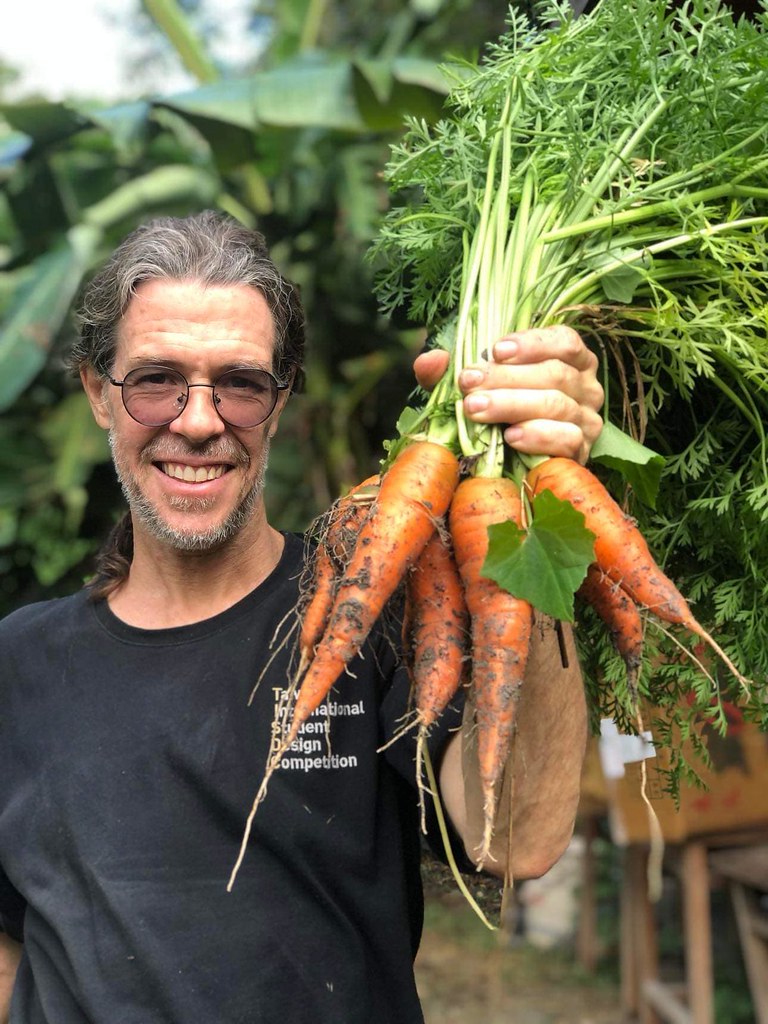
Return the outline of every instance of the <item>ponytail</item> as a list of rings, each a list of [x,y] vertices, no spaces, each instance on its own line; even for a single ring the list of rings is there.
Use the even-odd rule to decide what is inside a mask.
[[[126,512],[119,522],[114,526],[96,557],[96,572],[87,585],[92,601],[103,600],[112,593],[127,579],[133,555],[133,532],[131,516]]]

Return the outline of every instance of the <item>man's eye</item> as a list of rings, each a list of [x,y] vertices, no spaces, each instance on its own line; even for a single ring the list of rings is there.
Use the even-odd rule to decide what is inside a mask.
[[[130,382],[132,386],[145,387],[164,387],[173,386],[178,384],[178,380],[175,375],[163,370],[153,370],[149,371],[143,371],[131,378]]]
[[[266,380],[261,375],[239,374],[232,374],[220,381],[219,387],[229,391],[239,391],[252,394],[263,394],[267,389]]]

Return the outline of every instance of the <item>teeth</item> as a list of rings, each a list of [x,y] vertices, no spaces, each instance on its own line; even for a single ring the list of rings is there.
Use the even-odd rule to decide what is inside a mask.
[[[187,465],[168,463],[162,463],[161,466],[163,472],[172,477],[187,482],[193,482],[197,483],[217,479],[222,476],[225,471],[225,467],[220,465],[205,467],[194,467]]]

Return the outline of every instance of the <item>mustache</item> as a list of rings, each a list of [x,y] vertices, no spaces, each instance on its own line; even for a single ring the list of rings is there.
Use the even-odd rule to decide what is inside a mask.
[[[144,463],[183,461],[187,455],[216,462],[224,462],[239,466],[247,466],[250,462],[250,458],[245,448],[233,438],[223,436],[217,439],[211,439],[197,446],[192,445],[180,438],[155,437],[141,451],[140,460]]]

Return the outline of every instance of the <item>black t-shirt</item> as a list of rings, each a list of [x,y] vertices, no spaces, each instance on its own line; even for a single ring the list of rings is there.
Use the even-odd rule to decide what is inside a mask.
[[[407,701],[407,685],[384,638],[371,645],[336,685],[327,704],[312,716],[269,784],[267,796],[255,816],[249,847],[231,894],[225,890],[270,746],[275,708],[288,678],[289,641],[281,648],[274,642],[294,619],[302,543],[288,535],[282,560],[268,579],[237,605],[206,621],[178,629],[146,630],[129,627],[84,593],[22,609],[0,623],[0,911],[6,931],[25,940],[11,1011],[12,1024],[407,1024],[422,1020],[412,970],[422,919],[417,811],[412,742],[406,737],[378,755],[376,751],[397,728]],[[456,715],[446,718],[430,743],[436,751]],[[269,664],[249,707],[251,689]]]

